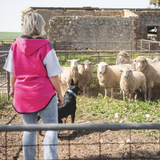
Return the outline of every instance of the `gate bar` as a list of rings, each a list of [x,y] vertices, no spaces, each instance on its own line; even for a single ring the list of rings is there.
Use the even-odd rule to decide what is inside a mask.
[[[160,123],[92,123],[88,124],[78,123],[80,124],[76,123],[78,124],[34,124],[16,125],[0,125],[0,132],[5,131],[33,131],[50,130],[108,130],[131,129],[160,129]]]

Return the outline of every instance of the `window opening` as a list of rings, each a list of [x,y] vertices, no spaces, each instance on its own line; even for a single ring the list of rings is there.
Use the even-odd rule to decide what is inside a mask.
[[[150,26],[149,28],[148,26],[147,37],[148,40],[152,40],[156,41],[157,39],[157,33],[158,27],[156,26]]]

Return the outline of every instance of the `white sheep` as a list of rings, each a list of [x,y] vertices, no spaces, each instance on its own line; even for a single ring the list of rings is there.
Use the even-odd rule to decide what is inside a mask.
[[[85,89],[87,89],[87,94],[89,97],[89,92],[90,84],[92,83],[93,79],[93,66],[92,68],[93,64],[88,60],[86,60],[80,65],[82,66],[78,66],[78,70],[79,76],[78,80],[79,86],[83,88],[83,93],[85,96],[86,91],[85,93]]]
[[[107,95],[107,88],[111,88],[111,98],[113,98],[113,90],[115,86],[119,87],[121,75],[123,73],[119,70],[121,70],[126,67],[133,69],[136,69],[130,64],[122,64],[118,65],[110,66],[105,62],[102,62],[100,63],[96,65],[94,65],[98,67],[97,71],[97,75],[99,82],[100,86],[104,86],[105,88],[105,98]]]
[[[122,70],[121,71],[122,73],[120,83],[120,88],[123,93],[123,99],[125,102],[125,95],[126,93],[129,94],[129,103],[131,103],[131,95],[136,92],[136,90],[140,88],[142,93],[144,93],[144,101],[146,101],[146,78],[144,74],[142,72],[134,71],[133,70],[126,67]]]
[[[116,60],[116,65],[121,64],[133,64],[131,65],[135,66],[135,59],[131,59],[131,55],[124,51],[120,51],[118,55],[117,56],[118,58]],[[146,59],[149,63],[153,63],[159,61],[160,61],[160,57],[157,56],[154,60],[150,59],[151,58],[146,58]]]
[[[118,58],[116,60],[116,65],[121,64],[133,64],[134,61],[130,58],[131,55],[124,51],[120,51],[118,55],[117,56]]]
[[[146,57],[146,59],[148,62],[149,63],[153,63],[155,62],[151,59]]]
[[[136,63],[136,70],[141,72],[145,74],[146,78],[146,81],[148,93],[148,100],[150,100],[151,96],[151,90],[154,86],[155,85],[160,85],[160,67],[159,62],[150,64],[150,62],[149,64],[145,57],[141,56],[140,56],[138,57],[137,57],[135,61]]]
[[[71,67],[62,67],[63,73],[59,75],[59,80],[60,78],[61,85],[69,87],[69,85],[70,85],[72,78],[75,84],[76,84],[78,80],[78,74],[79,76],[78,71],[78,66],[77,62],[81,59],[74,59],[70,60],[66,60],[70,62],[71,62]]]
[[[160,55],[156,56],[153,60],[153,63],[158,62],[160,62]]]

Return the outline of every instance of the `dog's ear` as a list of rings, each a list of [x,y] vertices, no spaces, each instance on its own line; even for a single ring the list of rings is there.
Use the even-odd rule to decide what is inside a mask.
[[[74,85],[74,82],[72,78],[70,85]]]
[[[75,85],[78,85],[78,79],[77,82]]]

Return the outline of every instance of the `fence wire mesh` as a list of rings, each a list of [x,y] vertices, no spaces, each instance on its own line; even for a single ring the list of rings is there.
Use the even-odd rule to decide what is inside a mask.
[[[66,130],[59,131],[58,146],[58,151],[59,159],[62,160],[71,159],[75,160],[88,159],[104,160],[109,159],[160,159],[160,146],[159,137],[160,139],[159,129],[155,128],[150,129],[138,129],[140,130],[131,129],[125,130],[121,129],[117,130],[106,129],[94,130],[81,130],[73,129],[69,132]],[[57,51],[57,55],[62,66],[68,66],[71,64],[66,62],[67,59],[80,59],[79,64],[88,58],[94,64],[104,61],[111,65],[115,64],[116,57],[119,51],[104,51],[106,50],[98,51],[62,51]],[[0,131],[0,160],[23,160],[22,143],[22,131]],[[23,124],[22,120],[20,115],[15,113],[9,106],[5,111],[0,113],[1,125],[4,124]],[[142,51],[135,51],[129,50],[129,52],[132,56],[133,59],[140,55],[144,55],[153,59],[156,55],[155,52],[160,52],[159,50],[153,51],[146,50]],[[37,154],[36,158],[39,160],[43,160],[43,142],[44,136],[39,135],[39,133],[37,130]],[[7,73],[2,70],[3,72],[0,73],[0,84],[7,82]],[[7,87],[5,84],[4,88],[3,93],[6,92]],[[6,114],[10,112],[13,114]],[[45,132],[43,128],[43,135]],[[131,44],[128,45],[131,47]],[[0,89],[2,90],[2,86]]]
[[[60,127],[51,125],[50,128],[53,129],[53,128],[58,129],[62,128],[62,130],[59,130],[58,145],[58,151],[59,159],[62,160],[74,159],[81,160],[96,159],[96,160],[119,159],[160,159],[160,151],[159,132],[160,124],[145,124],[140,124],[81,124],[75,124],[72,128],[72,124],[69,124],[63,128],[62,124]],[[44,129],[44,125],[40,125],[37,129],[36,126],[31,126],[27,125],[25,129],[21,126],[15,126],[10,125],[3,129],[3,126],[0,126],[0,130],[4,130],[6,129],[6,132],[0,132],[0,156],[2,160],[9,160],[13,159],[15,160],[19,160],[23,159],[22,144],[21,145],[22,137],[22,132],[15,131],[19,127],[20,130],[27,129],[32,130],[33,127],[38,130]],[[40,136],[38,131],[37,134],[37,153],[36,158],[39,160],[43,160],[43,142],[44,136]],[[18,116],[15,116],[10,123],[15,123]],[[11,131],[13,128],[13,132],[9,132],[8,133],[7,129],[12,126]],[[69,132],[67,131],[67,127],[71,131]],[[135,130],[135,128],[143,128],[141,129]],[[79,129],[77,129],[78,125],[79,125]],[[142,126],[140,127],[134,127],[136,126]],[[145,137],[147,133],[147,138]],[[45,127],[48,128],[49,126]],[[152,126],[154,127],[147,127]]]

